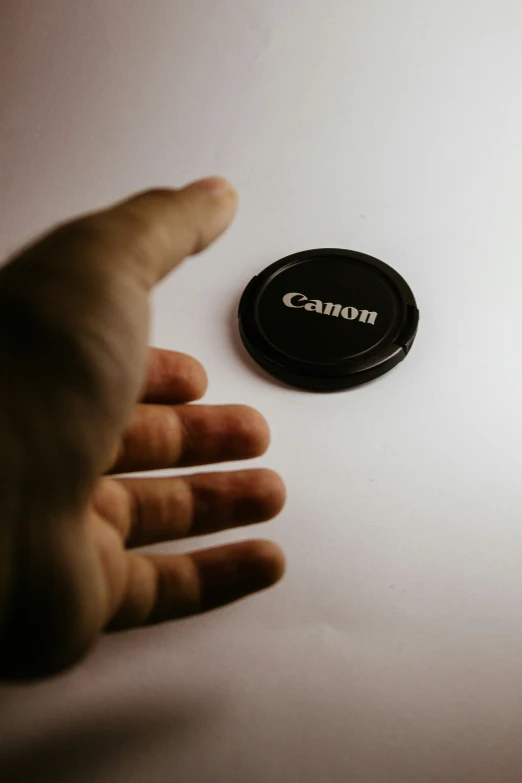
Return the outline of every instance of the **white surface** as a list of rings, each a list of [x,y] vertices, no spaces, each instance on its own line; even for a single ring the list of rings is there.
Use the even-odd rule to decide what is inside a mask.
[[[211,377],[209,401],[244,401],[262,408],[273,426],[273,447],[261,462],[281,470],[289,486],[289,503],[281,519],[260,532],[283,542],[289,558],[288,577],[276,590],[207,617],[105,639],[81,668],[49,684],[0,690],[0,753],[6,780],[172,783],[298,781],[302,783],[514,783],[522,778],[522,494],[520,482],[521,425],[522,185],[522,7],[517,0],[263,0],[90,0],[5,0],[1,5],[1,250],[5,252],[58,219],[152,185],[177,184],[208,172],[227,175],[239,189],[243,205],[235,227],[215,249],[188,264],[156,293],[156,342],[192,352],[205,361]],[[240,291],[254,273],[286,253],[324,245],[354,248],[383,258],[404,274],[417,294],[422,319],[418,340],[408,360],[390,375],[354,392],[323,396],[288,390],[257,371],[238,346],[234,314]]]

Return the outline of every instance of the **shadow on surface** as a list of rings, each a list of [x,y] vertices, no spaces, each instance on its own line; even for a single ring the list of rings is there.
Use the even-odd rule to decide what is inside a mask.
[[[83,715],[72,721],[59,723],[55,721],[50,729],[40,731],[36,739],[20,740],[7,749],[0,749],[0,780],[6,783],[85,783],[95,780],[101,783],[129,779],[129,772],[136,764],[138,768],[155,747],[169,745],[172,749],[172,767],[169,773],[174,774],[176,757],[180,750],[180,742],[185,746],[190,739],[196,742],[198,733],[206,728],[221,713],[216,700],[187,700],[169,706],[162,696],[155,701],[138,701],[110,706],[102,717],[99,709],[96,714]]]

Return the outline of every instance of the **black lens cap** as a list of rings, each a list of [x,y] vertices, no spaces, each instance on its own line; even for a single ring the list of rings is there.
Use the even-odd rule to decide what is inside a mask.
[[[418,326],[419,314],[412,291],[403,278],[387,264],[373,257],[357,252],[338,249],[317,249],[294,254],[277,261],[251,280],[244,292],[239,307],[239,321],[241,337],[250,355],[269,373],[291,385],[309,390],[324,391],[345,389],[365,383],[386,373],[404,359],[413,343]]]

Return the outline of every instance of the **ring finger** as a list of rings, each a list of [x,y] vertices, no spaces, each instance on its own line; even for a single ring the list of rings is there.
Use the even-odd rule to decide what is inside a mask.
[[[100,482],[94,501],[96,511],[115,526],[129,547],[141,546],[184,537],[202,535],[230,528],[267,521],[279,513],[285,502],[285,487],[279,476],[268,470],[246,470],[234,472],[215,473],[169,478],[122,479],[118,480],[104,479]]]

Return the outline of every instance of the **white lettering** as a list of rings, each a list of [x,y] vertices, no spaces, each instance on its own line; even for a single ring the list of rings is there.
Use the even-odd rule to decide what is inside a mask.
[[[305,305],[305,309],[308,311],[312,311],[317,312],[321,314],[323,313],[322,306],[322,302],[319,300],[311,300]]]
[[[351,307],[344,307],[341,313],[342,317],[348,320],[354,320],[358,318],[359,314],[359,312],[357,308]]]
[[[377,316],[377,312],[370,312],[367,310],[361,310],[359,321],[363,323],[368,323],[374,326]]]
[[[292,301],[295,297],[299,297],[299,301],[306,301],[307,297],[302,294],[298,293],[288,293],[283,297],[283,301],[286,306],[292,308],[299,309],[304,307],[304,305],[298,305],[292,304]]]
[[[340,314],[342,309],[342,305],[338,304],[334,305],[329,302],[324,304],[323,314],[327,315],[331,315],[337,318]]]
[[[344,319],[352,321],[358,319],[360,323],[374,325],[378,316],[377,312],[365,309],[360,311],[358,308],[351,306],[344,307],[340,304],[334,304],[330,302],[323,303],[321,300],[310,300],[304,294],[293,292],[283,296],[283,303],[288,307],[294,309],[306,309],[307,311],[334,317],[341,315]],[[294,302],[299,302],[302,304],[294,304]]]

